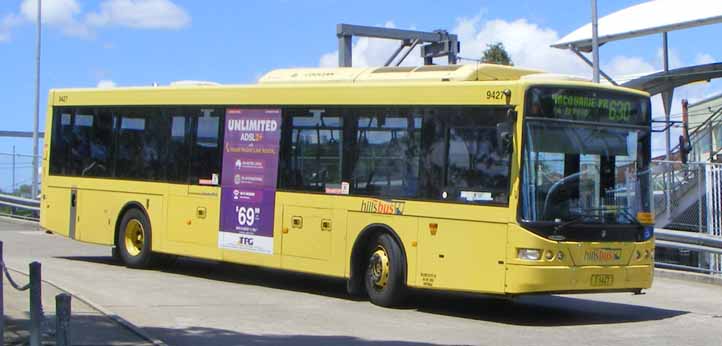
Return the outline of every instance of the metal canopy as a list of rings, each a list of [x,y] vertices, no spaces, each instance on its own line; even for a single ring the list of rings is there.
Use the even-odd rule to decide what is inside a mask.
[[[655,95],[674,88],[700,81],[722,78],[722,63],[716,63],[679,68],[670,70],[666,72],[662,71],[635,79],[622,84],[622,86],[646,91],[653,95]]]
[[[655,0],[646,2],[620,10],[599,19],[598,28],[600,45],[607,42],[695,27],[718,23],[722,23],[722,1],[716,0]],[[588,23],[562,38],[551,46],[555,48],[568,48],[590,53],[592,46],[592,24]]]

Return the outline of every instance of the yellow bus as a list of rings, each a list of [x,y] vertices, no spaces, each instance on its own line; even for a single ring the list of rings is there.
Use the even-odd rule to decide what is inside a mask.
[[[220,85],[212,83],[178,83],[165,86],[100,89],[57,89],[50,92],[43,154],[41,227],[82,242],[110,245],[128,267],[147,267],[162,253],[346,278],[350,295],[367,295],[373,303],[384,306],[399,305],[410,288],[506,295],[577,292],[638,292],[652,285],[654,248],[650,185],[650,97],[643,92],[524,69],[487,64],[443,66],[275,70],[265,75],[254,85]]]

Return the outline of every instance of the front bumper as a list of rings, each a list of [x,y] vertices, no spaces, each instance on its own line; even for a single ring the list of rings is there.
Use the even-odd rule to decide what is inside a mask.
[[[607,266],[543,266],[508,264],[506,275],[506,293],[511,294],[565,292],[583,292],[624,291],[634,291],[651,287],[653,279],[653,265]],[[606,280],[599,280],[600,276]]]

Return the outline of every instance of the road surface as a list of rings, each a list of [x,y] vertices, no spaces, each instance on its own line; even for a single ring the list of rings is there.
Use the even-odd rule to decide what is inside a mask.
[[[379,308],[366,301],[353,300],[346,295],[344,281],[245,266],[181,259],[155,270],[129,270],[111,259],[109,247],[84,244],[39,231],[36,226],[0,221],[0,241],[4,242],[6,263],[13,268],[27,268],[27,263],[37,259],[43,263],[43,277],[106,308],[170,345],[429,345],[631,345],[722,345],[722,286],[658,278],[646,295],[604,294],[520,297],[514,301],[433,293],[419,293],[406,309]]]

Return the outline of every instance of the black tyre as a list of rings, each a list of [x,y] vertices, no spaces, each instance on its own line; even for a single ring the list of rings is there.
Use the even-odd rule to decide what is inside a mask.
[[[125,212],[119,225],[117,244],[118,250],[120,257],[127,267],[136,268],[146,268],[151,266],[153,258],[151,243],[152,235],[150,222],[142,211],[134,208]]]
[[[405,259],[398,243],[388,234],[382,233],[372,242],[367,252],[367,259],[368,263],[364,278],[366,290],[372,303],[380,306],[391,307],[400,305],[405,301],[407,291],[405,280]]]

